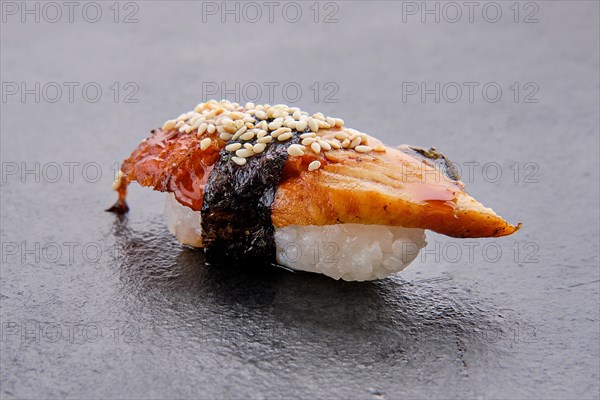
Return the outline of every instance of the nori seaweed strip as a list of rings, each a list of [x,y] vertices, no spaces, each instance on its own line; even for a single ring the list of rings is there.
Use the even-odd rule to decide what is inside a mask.
[[[204,190],[203,204],[201,211],[202,239],[205,249],[205,260],[212,264],[259,260],[268,263],[275,263],[276,248],[274,237],[274,229],[271,218],[271,208],[281,176],[283,167],[288,157],[287,148],[292,144],[300,144],[299,132],[294,131],[292,139],[284,142],[272,141],[263,152],[246,159],[247,163],[241,167],[230,159],[235,155],[222,148],[219,160],[211,172]],[[228,144],[237,142],[232,140]]]

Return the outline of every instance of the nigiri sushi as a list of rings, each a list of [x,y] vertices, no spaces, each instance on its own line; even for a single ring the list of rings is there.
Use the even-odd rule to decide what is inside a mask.
[[[153,130],[123,163],[113,187],[119,194],[118,200],[108,211],[123,213],[129,211],[125,200],[128,184],[134,181],[162,192],[168,192],[165,214],[169,228],[180,243],[204,249],[206,262],[210,264],[259,260],[297,270],[321,273],[333,278],[354,281],[379,279],[404,269],[425,245],[425,229],[459,238],[496,237],[513,234],[521,225],[512,225],[467,194],[450,161],[434,148],[426,149],[405,145],[394,147],[386,146],[373,136],[346,127],[343,120],[318,113],[311,115],[297,108],[284,105],[256,105],[210,100]]]

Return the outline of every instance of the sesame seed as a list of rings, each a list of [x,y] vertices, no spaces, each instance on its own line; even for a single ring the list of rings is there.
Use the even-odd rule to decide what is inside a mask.
[[[313,151],[318,154],[321,150],[321,147],[318,142],[314,141],[310,146]]]
[[[300,132],[304,131],[307,127],[307,125],[308,125],[306,121],[297,121],[296,124],[295,129]]]
[[[385,146],[381,146],[381,145],[379,146],[375,146],[373,149],[373,151],[378,152],[386,152],[386,150]]]
[[[266,143],[258,143],[253,146],[253,152],[257,154],[260,153],[261,153],[265,150],[266,146]]]
[[[234,124],[232,125],[225,125],[221,127],[221,126],[217,126],[217,128],[218,132],[219,131],[220,127],[222,131],[225,131],[232,134],[236,133],[237,129],[235,125]]]
[[[231,140],[238,140],[243,133],[238,133],[236,130],[236,133],[232,136]]]
[[[308,169],[309,171],[313,171],[318,169],[322,166],[321,165],[320,161],[317,161],[315,160],[308,165]]]
[[[201,140],[200,145],[201,150],[203,151],[205,150],[211,145],[212,141],[210,138],[205,138]]]
[[[331,150],[331,145],[325,141],[318,139],[317,141],[323,150],[327,151]]]
[[[235,163],[241,166],[246,164],[247,160],[245,158],[235,157],[235,156],[231,158]]]
[[[336,122],[334,118],[328,117],[326,119],[327,124],[331,127],[335,127],[336,126]]]
[[[261,110],[257,110],[255,114],[255,117],[261,120],[267,119],[266,118],[266,114],[265,112]]]
[[[221,134],[220,132],[219,138],[225,141],[228,141],[234,136],[226,132],[222,132]]]
[[[273,137],[271,136],[267,136],[260,138],[256,141],[259,143],[270,143],[273,139]]]
[[[247,132],[242,134],[240,137],[241,140],[245,140],[246,141],[251,140],[254,138],[255,134],[253,131],[249,131]]]
[[[302,156],[304,155],[304,151],[301,148],[301,147],[295,144],[291,144],[287,149],[287,153],[291,156]]]
[[[181,120],[180,120],[176,123],[175,128],[179,128],[185,124],[185,121]]]
[[[347,139],[344,139],[341,145],[342,145],[342,148],[347,148],[349,147],[351,142],[349,138],[345,138]]]
[[[301,114],[300,110],[295,110],[292,115],[292,116],[295,120],[299,120],[301,116]]]
[[[356,137],[359,136],[360,136],[360,132],[354,129],[350,128],[346,128],[345,131],[345,132],[349,134],[351,138],[351,140]]]
[[[192,127],[192,130],[196,130],[199,126],[204,120],[203,116],[202,118],[196,119],[197,120],[193,123]]]
[[[362,153],[367,153],[373,150],[372,149],[370,146],[359,145],[354,148],[355,151]]]
[[[312,132],[308,132],[300,135],[300,138],[304,139],[307,138],[315,138],[317,136],[316,133]]]
[[[183,121],[187,119],[189,113],[185,113],[181,114],[179,117],[178,116],[176,120],[179,121]]]
[[[239,143],[233,143],[231,144],[230,144],[225,147],[226,151],[231,152],[233,152],[241,148],[243,146]]]
[[[310,137],[311,138],[306,138],[301,141],[302,145],[308,146],[310,145],[317,140],[317,139]]]
[[[273,118],[281,118],[286,116],[290,114],[283,110],[275,110],[273,113]]]
[[[322,120],[317,119],[314,121],[316,121],[319,128],[329,129],[330,127],[330,125],[326,123],[326,122]]]
[[[291,139],[293,135],[291,132],[286,132],[281,134],[277,137],[278,141],[285,141]]]
[[[339,140],[343,140],[349,138],[349,135],[346,133],[342,131],[338,132],[337,131],[334,137]]]
[[[209,124],[207,128],[207,132],[210,134],[214,133],[216,129],[215,125],[213,124]]]
[[[243,120],[239,119],[241,120],[236,120],[235,123],[235,127],[238,129],[242,128],[245,124]]]
[[[251,150],[245,148],[241,148],[243,149],[240,149],[235,152],[236,156],[244,158],[254,155],[254,152]]]
[[[265,130],[259,130],[257,134],[256,135],[257,138],[259,139],[265,137],[267,133]]]
[[[319,127],[316,121],[312,118],[311,118],[309,119],[308,120],[308,126],[312,132],[318,132],[319,128]]]
[[[315,113],[317,114],[313,114],[313,118],[319,120],[325,121],[325,117],[324,116],[322,113]]]
[[[176,122],[173,120],[167,120],[163,125],[162,130],[164,131],[168,131],[174,129],[176,125]]]
[[[249,150],[253,150],[253,145],[249,143],[246,143],[242,146],[245,148]]]
[[[351,142],[349,147],[351,148],[355,148],[357,146],[361,144],[362,138],[361,139],[359,135],[358,137],[354,138]]]
[[[268,128],[271,130],[276,130],[282,126],[283,125],[283,121],[279,119],[277,119],[268,124]]]
[[[235,126],[235,124],[233,120],[229,118],[225,118],[221,119],[221,124],[225,126]]]
[[[328,140],[328,142],[332,148],[336,149],[340,149],[341,147],[341,143],[339,141],[333,140]]]
[[[201,135],[206,132],[208,125],[207,123],[203,122],[198,127],[198,134]]]

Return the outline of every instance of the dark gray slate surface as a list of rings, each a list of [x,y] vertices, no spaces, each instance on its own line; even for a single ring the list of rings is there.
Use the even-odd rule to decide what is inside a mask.
[[[483,2],[475,10],[471,24],[466,7],[459,22],[449,23],[454,10],[443,8],[440,23],[408,13],[421,3],[337,2],[336,23],[321,23],[336,7],[321,5],[318,24],[309,3],[301,3],[302,20],[294,24],[283,19],[279,5],[270,24],[264,7],[262,19],[254,24],[243,20],[255,17],[248,8],[239,23],[209,15],[204,23],[201,2],[143,1],[121,6],[117,24],[110,3],[101,3],[102,17],[96,24],[84,21],[81,2],[70,24],[66,7],[58,23],[45,22],[56,15],[41,3],[39,24],[30,15],[24,24],[5,1],[1,29],[1,77],[4,97],[1,104],[1,356],[0,391],[2,398],[284,398],[339,397],[362,398],[599,398],[599,272],[598,268],[599,6],[593,1],[522,3],[516,24],[513,2],[499,2],[503,14],[496,24],[482,18]],[[297,104],[306,109],[343,117],[350,126],[373,133],[391,144],[435,145],[459,163],[478,162],[466,184],[472,194],[513,222],[524,221],[524,228],[511,238],[458,241],[429,233],[427,252],[399,276],[372,283],[345,283],[318,276],[274,270],[265,273],[207,268],[200,253],[178,246],[162,222],[163,195],[133,187],[129,202],[133,210],[123,221],[101,211],[115,199],[111,187],[114,164],[124,158],[151,129],[202,101],[203,83],[258,83],[266,92],[266,82],[297,83],[304,91]],[[463,99],[451,104],[452,88],[436,103],[433,95],[402,97],[407,82],[463,85]],[[55,103],[52,84],[36,103],[34,95],[9,94],[23,81],[30,87],[56,82],[63,86],[63,97]],[[481,88],[491,81],[502,87],[502,97],[495,104],[482,97]],[[96,103],[84,100],[81,87],[95,81],[104,91]],[[79,82],[71,103],[64,82]],[[470,103],[464,82],[479,82]],[[483,172],[486,163],[497,163],[503,175],[494,183],[494,164]],[[139,22],[125,25],[122,20],[133,11]],[[121,89],[116,103],[110,87],[116,81]],[[135,86],[137,103],[123,102]],[[521,90],[516,103],[510,86],[517,82]],[[537,87],[537,103],[523,102]],[[316,103],[311,86],[316,81],[321,88]],[[324,100],[337,87],[336,104]],[[538,23],[522,23],[532,12]],[[278,89],[274,102],[286,101]],[[23,169],[40,170],[21,176]],[[494,19],[493,8],[484,17]]]

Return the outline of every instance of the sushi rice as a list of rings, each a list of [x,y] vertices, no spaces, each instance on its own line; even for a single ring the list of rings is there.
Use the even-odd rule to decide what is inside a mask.
[[[416,258],[421,248],[426,246],[424,229],[420,229],[375,225],[346,224],[319,226],[305,226],[293,225],[275,229],[276,257],[277,262],[286,267],[296,270],[320,273],[336,279],[342,279],[348,281],[361,281],[379,279],[402,270]],[[168,193],[165,209],[165,214],[169,230],[174,234],[179,242],[195,247],[201,247],[201,212],[193,210],[179,203],[173,193]]]

